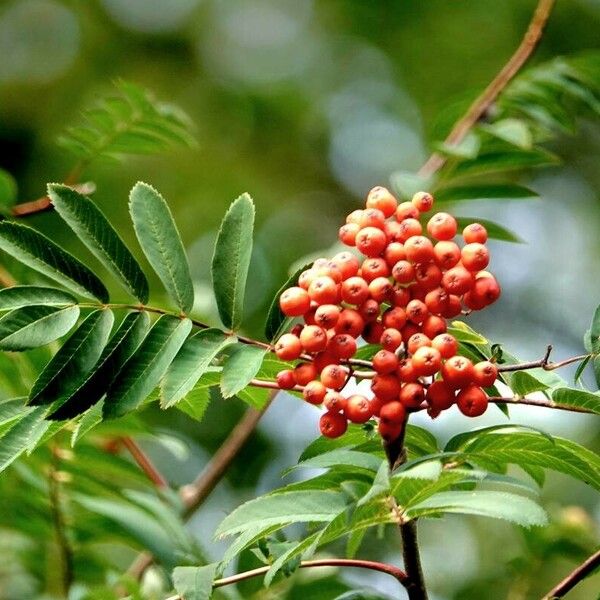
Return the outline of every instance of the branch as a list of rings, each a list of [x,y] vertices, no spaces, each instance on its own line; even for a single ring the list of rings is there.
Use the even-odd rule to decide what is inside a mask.
[[[512,372],[537,368],[541,368],[547,371],[552,371],[577,362],[580,362],[596,355],[590,353],[576,356],[557,362],[550,362],[549,358],[553,347],[549,345],[544,356],[540,360],[514,364],[502,365],[498,365],[498,372]]]
[[[568,575],[542,598],[542,600],[554,600],[562,598],[578,584],[600,566],[600,550],[598,550]]]
[[[188,519],[210,494],[221,480],[254,431],[258,423],[270,405],[278,390],[273,393],[264,407],[260,411],[253,408],[247,409],[244,415],[219,448],[205,469],[194,482],[184,486],[180,489],[180,495],[184,504],[184,518]],[[151,554],[145,552],[138,555],[127,570],[127,575],[136,579],[140,578],[148,567],[152,564],[154,559]]]
[[[55,531],[57,544],[59,549],[61,572],[62,591],[65,598],[69,597],[69,592],[74,580],[74,554],[69,541],[68,533],[62,506],[62,502],[60,484],[59,461],[59,449],[54,446],[51,450],[52,460],[49,475],[49,499],[51,516]]]
[[[131,437],[126,436],[121,438],[121,441],[130,453],[135,461],[141,469],[148,477],[158,489],[165,489],[169,487],[168,482],[152,462],[149,457]]]
[[[317,560],[302,561],[298,568],[338,567],[366,569],[381,572],[390,575],[403,585],[406,585],[407,577],[406,573],[400,569],[392,565],[368,560],[350,559],[323,559]],[[238,583],[267,573],[271,567],[265,566],[234,575],[229,577],[216,580],[213,583],[213,588],[219,588]],[[173,596],[166,600],[181,600],[181,596]]]
[[[456,122],[444,143],[451,146],[457,145],[462,141],[473,126],[481,119],[503,90],[519,71],[531,55],[539,42],[556,0],[540,0],[525,34],[519,46],[497,75],[481,94],[476,98],[462,118]],[[433,153],[419,171],[419,175],[427,177],[432,175],[441,169],[446,163],[447,158],[438,153]]]
[[[573,412],[591,414],[598,414],[596,411],[579,406],[568,405],[557,403],[551,400],[545,399],[539,399],[515,396],[513,397],[489,397],[488,399],[489,403],[502,404],[527,405]]]
[[[14,217],[23,217],[42,212],[53,207],[50,198],[46,195],[43,196],[37,199],[17,204],[11,208],[11,212]],[[66,185],[70,185],[77,191],[86,195],[93,193],[96,189],[94,184],[91,182],[87,182],[80,184],[75,184],[71,181],[71,177],[68,175],[64,182]]]

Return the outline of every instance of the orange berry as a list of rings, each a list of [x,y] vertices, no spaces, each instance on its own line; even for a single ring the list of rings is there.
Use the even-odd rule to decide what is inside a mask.
[[[385,249],[387,242],[387,238],[384,232],[380,229],[373,227],[364,227],[356,234],[355,241],[357,249],[366,256],[373,257],[381,255]]]
[[[294,371],[290,369],[279,371],[276,376],[276,381],[279,388],[285,390],[294,388],[296,384],[296,380]]]
[[[442,363],[442,358],[440,352],[434,348],[425,346],[417,349],[412,358],[413,365],[418,376],[432,376],[440,370]]]
[[[296,336],[292,334],[283,334],[275,344],[275,351],[277,356],[282,360],[288,361],[289,360],[294,360],[298,358],[302,352],[302,345],[300,339]]]
[[[312,404],[317,405],[322,403],[327,392],[326,388],[320,381],[312,381],[305,385],[303,392],[303,396],[306,401]]]
[[[489,387],[493,385],[498,376],[498,368],[495,364],[488,361],[482,361],[474,365],[474,371],[473,382],[480,387]]]
[[[364,423],[370,419],[372,415],[372,410],[369,402],[366,397],[359,395],[353,395],[348,398],[344,412],[346,416],[351,422],[360,424]]]
[[[395,213],[397,206],[397,201],[387,188],[378,185],[370,190],[367,196],[366,204],[367,208],[372,208],[380,210],[386,218],[390,217]]]
[[[372,357],[373,369],[380,374],[390,374],[396,371],[399,362],[398,358],[393,352],[381,349]]]
[[[431,343],[432,347],[438,350],[444,359],[448,359],[456,355],[458,348],[458,343],[456,339],[451,335],[447,333],[443,333],[433,338]]]
[[[420,191],[413,196],[411,201],[414,206],[421,212],[428,212],[432,207],[434,203],[434,199],[432,195],[424,191]]]
[[[447,359],[442,368],[442,377],[449,387],[456,389],[461,389],[472,383],[474,374],[474,368],[472,363],[468,358],[461,356],[454,356],[448,359]]]
[[[400,382],[395,375],[378,375],[373,378],[371,385],[371,389],[373,393],[384,401],[388,401],[396,399],[400,392]]]
[[[472,417],[476,417],[485,413],[488,405],[488,398],[484,390],[475,385],[469,385],[459,392],[456,399],[456,403],[460,411],[467,416]]]
[[[346,398],[340,393],[336,391],[328,391],[324,398],[323,403],[328,412],[341,412],[345,409],[346,405]]]
[[[309,310],[310,306],[310,297],[306,290],[300,287],[291,287],[284,291],[279,298],[279,302],[281,310],[286,316],[290,317],[301,316]]]
[[[399,399],[405,408],[414,409],[420,408],[425,399],[425,389],[420,383],[406,383],[402,388],[399,395]]]
[[[330,438],[337,438],[343,435],[347,429],[347,420],[343,415],[338,412],[325,412],[320,418],[319,427],[323,436]]]
[[[311,353],[316,353],[324,351],[328,343],[328,339],[325,331],[323,328],[316,325],[307,325],[302,331],[300,335],[300,342],[305,351]]]
[[[455,391],[442,380],[435,381],[428,387],[426,395],[426,400],[430,407],[433,408],[437,411],[445,410],[451,407],[455,401]]]
[[[461,251],[461,262],[466,269],[470,271],[479,271],[485,269],[489,263],[489,250],[483,244],[477,243],[470,243],[463,247]]]
[[[302,363],[297,365],[294,369],[294,374],[297,384],[303,386],[316,379],[318,372],[314,364],[312,362],[308,363]]]
[[[482,225],[478,223],[472,223],[464,228],[463,233],[463,238],[466,244],[475,243],[479,243],[484,244],[488,238],[488,234],[486,228]]]

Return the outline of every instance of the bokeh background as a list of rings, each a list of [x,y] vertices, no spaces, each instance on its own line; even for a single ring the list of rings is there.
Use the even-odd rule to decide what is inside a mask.
[[[138,179],[150,182],[168,199],[185,242],[197,288],[197,314],[218,324],[209,282],[209,259],[216,229],[229,202],[246,190],[253,196],[257,209],[255,248],[247,295],[246,330],[260,336],[266,308],[294,261],[331,246],[344,215],[358,206],[369,187],[386,183],[395,169],[416,170],[427,156],[431,140],[441,138],[455,106],[463,105],[487,84],[519,42],[534,7],[533,0],[415,0],[370,2],[349,0],[0,0],[0,167],[15,176],[20,201],[40,197],[48,181],[61,180],[75,162],[55,141],[65,127],[80,121],[80,112],[121,78],[150,89],[157,97],[183,107],[195,124],[196,149],[177,149],[160,157],[128,159],[120,164],[94,163],[84,175],[97,184],[96,200],[127,240],[135,244],[127,213],[127,192]],[[469,204],[468,215],[494,219],[517,232],[525,244],[492,243],[494,270],[504,287],[504,297],[487,314],[471,319],[475,327],[525,360],[539,357],[548,343],[554,344],[556,358],[583,352],[581,338],[600,299],[600,126],[582,118],[576,131],[552,143],[564,164],[525,175],[521,181],[541,194],[540,201]],[[422,526],[424,565],[434,600],[537,598],[570,567],[568,545],[541,559],[538,550],[543,540],[599,541],[600,500],[590,488],[559,475],[551,475],[543,492],[544,503],[555,519],[549,530],[525,533],[508,525],[475,518],[448,517]],[[207,551],[217,559],[226,546],[211,539],[218,521],[240,502],[282,484],[282,470],[295,462],[304,445],[315,437],[318,413],[291,398],[280,397],[227,477],[190,525]],[[152,442],[144,446],[177,484],[193,479],[244,409],[242,402],[214,401],[203,423],[197,424],[176,411],[147,410],[145,418],[180,437],[190,448],[188,455],[179,457]],[[560,0],[533,62],[600,47],[600,0]],[[600,448],[598,421],[578,415],[515,408],[512,419]],[[450,411],[433,423],[417,419],[444,440],[458,430],[503,421],[499,410],[471,422]],[[399,541],[391,537],[385,542],[369,536],[362,553],[373,558],[398,560]],[[68,247],[72,241],[56,216],[46,212],[27,220]],[[394,598],[394,585],[385,577],[344,573],[348,582],[361,580]],[[600,579],[596,576],[569,597],[582,600],[599,597]],[[0,598],[28,598],[27,586],[11,578]],[[258,581],[240,588],[240,597],[250,597],[261,585]],[[148,590],[157,583],[148,574]]]

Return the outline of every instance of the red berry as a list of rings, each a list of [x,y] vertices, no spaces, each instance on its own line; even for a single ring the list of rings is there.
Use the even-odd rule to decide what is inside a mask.
[[[395,213],[397,206],[397,200],[385,187],[377,186],[370,190],[367,196],[366,204],[367,208],[374,208],[380,210],[386,218],[390,217]]]
[[[372,415],[372,410],[369,402],[366,397],[359,395],[353,395],[348,398],[345,410],[344,411],[347,418],[354,423],[358,423],[359,424],[364,423],[370,419]]]
[[[322,403],[327,392],[326,387],[319,381],[312,381],[305,385],[303,392],[303,396],[306,401],[312,404],[317,405]]]
[[[280,308],[285,315],[289,317],[301,316],[309,310],[310,306],[310,297],[306,290],[300,287],[291,287],[284,291],[281,295],[279,299]]]
[[[419,348],[424,347],[431,347],[431,339],[423,333],[419,332],[414,334],[408,339],[407,344],[407,349],[410,354],[414,354]]]
[[[417,349],[417,350],[412,357],[412,362],[415,370],[418,376],[432,376],[440,370],[442,363],[442,358],[440,352],[434,348],[425,346]]]
[[[385,260],[388,266],[391,268],[398,262],[406,259],[406,253],[403,244],[399,242],[393,242],[389,243],[385,250],[384,255]]]
[[[341,272],[344,280],[356,275],[360,267],[360,261],[350,252],[345,251],[337,254],[332,258],[331,262],[337,266]]]
[[[364,320],[356,310],[352,309],[342,309],[335,328],[336,333],[346,333],[356,338],[360,336],[364,328],[365,323]]]
[[[385,217],[384,213],[380,210],[376,208],[368,208],[365,210],[363,210],[359,221],[360,228],[373,227],[380,229],[384,229]]]
[[[447,333],[443,333],[434,337],[431,344],[433,348],[437,349],[441,355],[443,359],[448,359],[456,355],[458,350],[458,343],[456,339],[451,335]]]
[[[373,379],[371,385],[371,389],[374,394],[385,401],[396,400],[400,392],[400,383],[398,379],[395,375],[376,375]]]
[[[460,260],[461,256],[461,251],[459,247],[456,243],[449,241],[440,241],[434,245],[434,260],[439,267],[446,270],[456,266]]]
[[[396,375],[402,383],[413,383],[418,380],[418,376],[415,369],[411,359],[406,359],[406,358],[399,361],[399,365],[396,371]]]
[[[480,243],[482,244],[486,242],[488,238],[487,230],[484,226],[478,223],[472,223],[464,228],[463,233],[464,242],[468,244],[473,243]]]
[[[312,363],[301,363],[295,367],[294,372],[295,379],[298,385],[303,386],[316,379],[318,372],[314,364]]]
[[[384,232],[380,229],[373,227],[366,227],[361,229],[356,235],[355,243],[359,251],[366,256],[373,257],[381,255],[385,248],[387,243],[387,238]]]
[[[318,307],[315,313],[315,323],[319,326],[326,329],[330,329],[334,327],[338,320],[341,310],[337,305],[331,304],[326,304]]]
[[[429,314],[428,308],[424,302],[420,300],[414,299],[408,303],[406,309],[406,313],[407,319],[416,324],[421,324]]]
[[[361,264],[361,275],[363,279],[369,283],[375,279],[381,277],[389,277],[390,269],[385,259],[380,257],[378,258],[368,258]]]
[[[382,439],[388,442],[391,442],[397,439],[401,436],[403,429],[403,423],[388,423],[380,421],[378,425],[378,432]]]
[[[401,222],[407,219],[419,219],[420,215],[419,211],[412,202],[403,202],[399,204],[395,214],[395,216],[398,222]]]
[[[336,438],[341,436],[347,431],[347,419],[341,414],[337,412],[325,412],[320,418],[319,426],[322,434],[323,435],[329,438]]]
[[[406,312],[403,308],[399,307],[395,307],[389,309],[384,312],[382,319],[384,328],[392,328],[397,330],[401,330],[405,325],[407,320],[407,316]]]
[[[383,349],[393,352],[401,345],[402,341],[402,336],[400,332],[395,328],[386,328],[383,332],[379,341]]]
[[[325,367],[321,372],[321,381],[325,387],[338,391],[344,387],[348,377],[348,369],[339,365],[332,364]]]
[[[369,291],[371,298],[378,302],[382,302],[388,299],[391,295],[393,291],[393,287],[391,282],[385,277],[378,277],[369,283]]]
[[[456,235],[457,229],[457,223],[455,218],[451,215],[443,211],[432,216],[427,225],[427,230],[432,237],[437,240],[451,240]]]
[[[422,329],[424,334],[428,337],[433,340],[435,337],[444,333],[447,331],[447,327],[445,319],[435,315],[429,315],[425,320],[422,325]]]
[[[450,269],[444,273],[442,280],[443,286],[449,294],[451,294],[459,296],[469,291],[473,285],[474,281],[473,275],[466,269],[462,266],[457,266]]]
[[[405,408],[414,409],[420,408],[425,399],[425,391],[423,386],[418,383],[406,383],[402,388],[399,395],[399,399]]]
[[[380,350],[373,356],[372,361],[374,370],[381,374],[389,374],[395,372],[398,366],[399,361],[397,356],[393,352],[386,350]]]
[[[353,211],[346,217],[346,223],[352,223],[359,224],[360,221],[362,217],[363,210],[361,209],[357,209]]]
[[[398,283],[403,284],[407,284],[413,281],[415,277],[415,270],[413,265],[409,261],[405,260],[399,260],[392,268],[392,276]]]
[[[411,200],[413,205],[421,212],[427,212],[433,207],[434,199],[432,195],[426,192],[421,191],[416,193]]]
[[[467,416],[472,417],[476,417],[485,413],[488,405],[488,398],[485,392],[479,387],[475,385],[469,385],[460,391],[456,399],[456,403],[460,411]]]
[[[347,334],[336,334],[331,340],[328,347],[328,350],[339,359],[349,359],[356,353],[357,347],[356,340],[351,336]]]
[[[396,400],[387,403],[382,406],[379,413],[379,416],[382,422],[389,424],[403,424],[406,417],[406,409],[402,403]]]
[[[442,380],[436,380],[429,387],[426,394],[426,399],[429,406],[439,412],[448,409],[454,404],[455,398],[455,391],[451,388]]]
[[[369,291],[367,282],[362,277],[352,276],[343,282],[341,286],[341,297],[344,302],[355,305],[362,304],[369,296]]]
[[[360,226],[356,223],[348,223],[344,225],[339,229],[338,236],[341,242],[349,246],[355,246],[356,242],[356,236],[360,230]]]
[[[284,334],[279,339],[275,345],[275,351],[277,356],[282,360],[288,361],[289,360],[294,360],[298,358],[302,352],[302,345],[300,339],[296,336],[292,334]]]
[[[455,389],[461,389],[472,383],[474,374],[474,368],[472,363],[468,358],[461,356],[454,356],[448,359],[447,359],[442,368],[442,376],[447,385]]]
[[[466,269],[470,271],[479,271],[485,269],[489,263],[489,250],[483,244],[477,243],[470,243],[463,247],[461,251],[461,262]]]
[[[424,236],[418,235],[414,235],[405,241],[404,246],[408,260],[414,263],[426,263],[432,261],[435,256],[432,242]]]
[[[330,276],[322,275],[315,278],[311,283],[308,289],[309,298],[319,304],[336,304],[338,300],[339,288],[335,281]]]
[[[398,233],[399,241],[404,243],[409,239],[413,237],[420,236],[422,233],[422,227],[419,221],[413,218],[409,218],[402,221],[398,229]]]
[[[443,275],[441,269],[433,263],[422,263],[415,266],[415,279],[420,288],[428,291],[438,287],[440,285]]]
[[[328,345],[328,340],[326,332],[323,328],[316,325],[307,325],[302,331],[300,335],[300,342],[305,351],[311,353],[316,353],[324,351]]]
[[[324,398],[323,403],[328,412],[341,412],[345,409],[346,405],[346,398],[340,393],[336,391],[328,391]]]
[[[380,302],[372,298],[367,300],[357,308],[360,314],[366,323],[372,322],[378,318],[380,314]]]
[[[294,371],[290,369],[286,369],[279,372],[276,376],[276,381],[279,388],[285,390],[294,388],[296,384],[296,380]]]
[[[489,387],[493,385],[497,378],[498,374],[498,369],[496,365],[488,361],[482,361],[474,365],[474,371],[473,382],[480,387]]]
[[[427,293],[425,299],[425,303],[429,311],[435,315],[442,315],[447,310],[449,302],[449,294],[442,286]]]

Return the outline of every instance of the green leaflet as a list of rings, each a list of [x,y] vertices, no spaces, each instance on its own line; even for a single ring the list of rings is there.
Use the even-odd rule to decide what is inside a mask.
[[[114,159],[130,154],[155,154],[163,152],[175,145],[194,146],[196,140],[190,135],[191,121],[178,107],[155,100],[148,91],[131,83],[120,80],[116,84],[118,93],[103,98],[94,106],[84,111],[84,124],[69,128],[58,140],[59,144],[76,155],[86,164],[97,158]]]
[[[553,390],[551,396],[553,401],[560,405],[567,406],[574,408],[580,408],[591,411],[596,414],[600,414],[600,395],[583,390],[574,388],[559,388]]]
[[[152,186],[139,181],[131,190],[129,207],[136,234],[143,251],[152,267],[160,279],[169,295],[173,298],[182,312],[187,313],[192,309],[194,301],[194,291],[188,263],[184,248],[178,231],[169,208],[162,196]]]
[[[115,378],[144,338],[149,326],[149,318],[146,312],[134,312],[126,315],[114,334],[113,334],[94,367],[80,384],[57,410],[50,413],[47,418],[60,420],[73,417],[85,412],[102,398]],[[86,414],[85,418],[93,419]]]
[[[223,368],[220,386],[224,398],[229,398],[237,394],[246,387],[257,374],[261,368],[267,350],[259,347],[246,344],[239,344],[235,347],[233,352],[226,361]]]
[[[63,345],[43,370],[35,382],[30,392],[29,399],[29,405],[46,405],[54,402],[61,403],[75,390],[79,387],[100,356],[109,336],[114,320],[113,313],[108,309],[92,311],[79,327]]]
[[[546,525],[548,520],[545,512],[537,503],[530,499],[519,495],[505,492],[479,490],[475,492],[449,491],[439,493],[413,505],[405,506],[405,515],[412,519],[424,516],[448,513],[470,514],[507,520],[525,527]]]
[[[243,319],[244,296],[253,243],[253,231],[255,210],[251,197],[247,194],[242,194],[230,206],[222,221],[216,241],[212,263],[212,278],[214,291],[220,317],[225,327],[235,330],[239,328]]]
[[[538,149],[531,150],[517,150],[494,152],[489,152],[481,154],[475,158],[466,160],[459,163],[453,170],[453,176],[458,177],[464,177],[503,171],[505,171],[557,164],[559,162],[556,156],[544,150]]]
[[[60,308],[49,306],[40,306],[34,305],[13,310],[0,318],[0,350],[21,351],[43,346],[65,335],[76,324],[79,314],[79,308],[75,306]]]
[[[175,568],[172,575],[175,589],[179,595],[187,600],[209,600],[212,595],[212,590],[213,584],[219,564],[215,563],[200,567],[179,567]]]
[[[6,288],[0,290],[0,311],[9,310],[33,305],[56,306],[63,307],[76,304],[77,300],[71,295],[59,289],[47,287],[42,287],[30,285],[25,285]]]
[[[157,320],[146,337],[125,365],[108,390],[103,409],[104,418],[113,418],[121,416],[137,408],[159,383],[162,377],[180,349],[192,328],[192,322],[188,319],[179,319],[165,314]]]
[[[301,273],[311,267],[313,263],[308,263],[295,271],[278,290],[273,298],[268,311],[265,324],[265,335],[267,339],[271,341],[275,340],[292,320],[284,315],[281,311],[279,304],[279,299],[282,293],[290,287],[295,286]]]
[[[274,525],[285,523],[312,522],[327,522],[343,511],[346,505],[346,500],[344,494],[337,492],[312,490],[307,492],[305,491],[289,492],[258,498],[241,505],[225,518],[219,526],[215,535],[219,537],[241,533],[249,528],[260,526],[268,527]]]
[[[100,279],[86,266],[47,237],[27,226],[12,222],[5,221],[0,224],[0,248],[17,260],[59,283],[75,293],[90,298],[96,299],[103,303],[108,302],[109,298],[108,291]]]
[[[305,460],[290,468],[289,470],[293,470],[299,468],[326,468],[344,465],[376,472],[380,469],[382,463],[384,462],[382,458],[365,452],[340,448],[319,455]]]
[[[208,369],[215,358],[225,347],[235,341],[232,336],[228,336],[221,330],[214,328],[210,328],[200,331],[186,340],[169,368],[161,385],[161,407],[166,408],[174,405],[188,394]]]
[[[463,449],[464,457],[470,460],[484,464],[502,464],[531,465],[553,470],[569,475],[600,490],[600,458],[594,453],[574,442],[556,437],[551,438],[539,434],[514,432],[508,433],[485,432],[471,440]]]
[[[64,184],[49,184],[48,193],[57,212],[85,245],[120,282],[125,288],[143,304],[148,301],[149,292],[147,280],[139,265],[120,237],[101,211],[90,199]]]
[[[28,450],[32,440],[34,440],[40,435],[43,435],[43,430],[40,434],[40,427],[47,428],[50,424],[43,420],[45,411],[44,407],[38,407],[27,411],[9,431],[0,438],[0,472],[7,468],[11,463]]]

